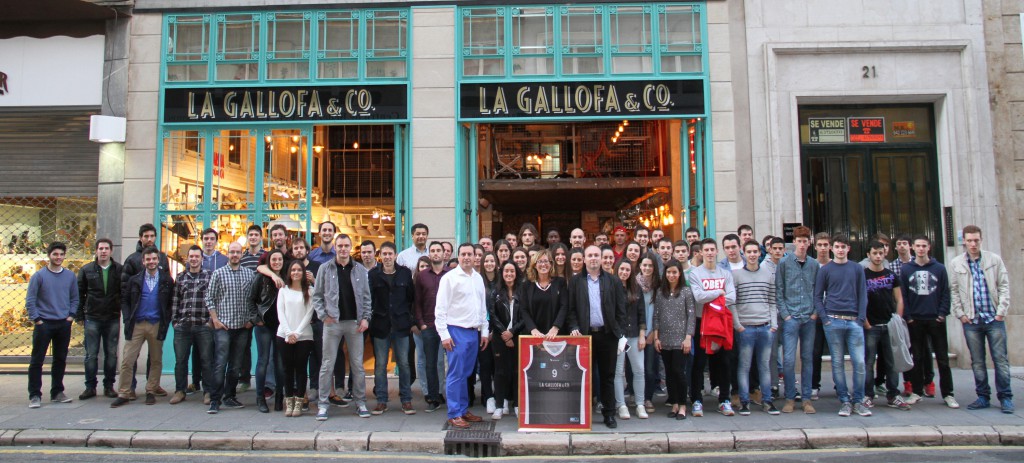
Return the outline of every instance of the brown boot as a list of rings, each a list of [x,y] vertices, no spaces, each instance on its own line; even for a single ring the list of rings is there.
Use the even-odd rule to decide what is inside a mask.
[[[782,408],[782,412],[785,413],[791,413],[794,411],[795,405],[795,401],[793,400],[786,400],[784,407]]]
[[[805,414],[812,414],[816,413],[816,411],[812,404],[811,405],[810,401],[804,400],[802,404],[803,404],[803,410]]]
[[[295,398],[291,397],[286,397],[285,400],[284,412],[286,417],[292,417],[294,408]]]
[[[298,417],[302,416],[303,412],[302,410],[303,398],[299,397],[293,397],[294,400],[292,408],[292,417]]]

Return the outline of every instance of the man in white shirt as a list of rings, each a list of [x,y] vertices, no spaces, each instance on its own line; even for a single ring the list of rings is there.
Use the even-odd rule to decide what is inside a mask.
[[[443,347],[448,353],[449,368],[446,381],[448,416],[448,424],[453,428],[470,428],[469,422],[478,422],[482,419],[468,411],[468,391],[466,387],[467,378],[471,375],[476,364],[478,351],[487,348],[489,335],[486,311],[486,291],[483,279],[473,268],[475,249],[471,243],[462,243],[458,249],[458,267],[445,274],[440,280],[435,307],[435,325]]]
[[[415,275],[417,268],[417,264],[420,257],[428,256],[427,242],[429,233],[429,229],[426,224],[417,223],[412,226],[412,230],[413,245],[399,253],[396,259],[396,264],[410,269]]]

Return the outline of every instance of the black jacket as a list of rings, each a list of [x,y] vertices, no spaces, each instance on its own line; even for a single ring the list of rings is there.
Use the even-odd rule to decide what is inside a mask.
[[[256,274],[252,283],[249,296],[247,302],[250,308],[250,312],[256,311],[258,321],[264,323],[264,326],[269,329],[275,334],[279,325],[279,321],[277,315],[277,299],[279,290],[272,279],[262,274]]]
[[[644,296],[640,293],[638,299],[631,304],[626,297],[626,315],[624,319],[623,331],[626,337],[631,338],[639,337],[639,332],[641,328],[647,331],[646,322],[646,310]]]
[[[507,290],[497,286],[493,291],[488,291],[487,304],[487,308],[490,327],[490,332],[499,340],[501,333],[507,330],[510,322],[509,311],[510,302]],[[518,289],[511,299],[514,300],[511,331],[515,337],[520,334],[524,327],[523,312],[523,305],[519,299],[519,293]]]
[[[567,282],[562,277],[555,277],[550,282],[550,286],[546,292],[540,289],[535,282],[527,280],[521,283],[517,291],[519,300],[522,304],[523,331],[528,336],[535,328],[546,335],[552,327],[558,327],[560,334],[566,334],[565,329],[568,310],[568,291]],[[538,301],[537,297],[542,297],[545,293],[549,296],[554,295],[554,300],[549,299],[543,303]]]
[[[626,314],[626,308],[625,291],[620,281],[609,273],[601,271],[599,278],[601,297],[601,308],[604,324],[604,328],[608,330],[617,338],[623,337]],[[591,325],[587,273],[584,272],[573,277],[569,283],[569,301],[567,317],[568,331],[578,330],[583,335],[589,335]]]
[[[412,305],[415,292],[411,272],[407,267],[396,265],[392,283],[389,283],[383,270],[383,265],[378,265],[369,271],[368,277],[371,295],[371,304],[372,312],[369,327],[370,335],[375,338],[386,338],[392,333],[409,334],[414,322]]]
[[[142,256],[143,246],[138,240],[136,250],[137,251],[127,257],[122,267],[121,279],[122,289],[122,294],[127,293],[127,285],[130,278],[143,272],[144,268]],[[170,278],[170,269],[167,256],[164,252],[160,252],[159,264],[158,268],[160,272],[165,274]]]
[[[131,340],[135,324],[135,320],[144,284],[144,273],[139,273],[128,280],[126,284],[127,291],[123,292],[121,305],[125,339]],[[174,284],[168,272],[158,271],[158,281],[157,294],[159,306],[160,320],[158,332],[158,340],[163,341],[166,336],[172,315],[171,303],[174,288]]]
[[[95,260],[80,268],[78,275],[79,305],[76,315],[76,320],[80,321],[85,319],[101,321],[105,321],[117,319],[121,312],[121,283],[122,265],[111,259],[108,270],[107,290],[105,291],[103,285],[102,269]]]

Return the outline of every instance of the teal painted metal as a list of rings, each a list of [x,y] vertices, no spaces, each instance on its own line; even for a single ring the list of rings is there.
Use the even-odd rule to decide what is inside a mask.
[[[700,132],[701,138],[701,157],[704,161],[704,166],[699,172],[703,173],[706,178],[705,196],[700,204],[705,204],[708,221],[703,236],[716,236],[716,215],[714,173],[714,158],[711,110],[712,106],[710,83],[709,79],[704,79],[704,90],[705,106],[708,116],[704,118]],[[702,36],[701,43],[707,44],[707,19],[705,14],[700,14],[700,23]],[[702,51],[702,67],[707,70],[709,66],[708,53]]]
[[[469,150],[468,157],[468,168],[470,180],[467,186],[467,191],[469,195],[470,220],[469,221],[469,241],[475,243],[479,241],[479,206],[478,171],[477,167],[478,163],[478,145],[476,142],[478,134],[478,125],[475,123],[469,125],[467,142]]]

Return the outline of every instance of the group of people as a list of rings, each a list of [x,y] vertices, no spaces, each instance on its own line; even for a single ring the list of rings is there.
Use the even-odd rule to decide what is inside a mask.
[[[168,258],[154,246],[157,231],[150,223],[140,227],[137,250],[121,264],[111,260],[112,241],[97,239],[95,261],[84,266],[76,277],[62,266],[66,246],[54,242],[47,250],[49,264],[31,277],[26,305],[35,326],[29,377],[30,408],[41,406],[42,362],[52,344],[51,401],[69,403],[62,382],[73,321],[85,324],[85,400],[98,396],[98,351],[103,348],[103,393],[115,409],[136,400],[136,369],[143,343],[147,345],[145,404],[169,394],[160,385],[162,345],[172,325],[175,385],[170,402],[175,405],[200,392],[209,413],[244,407],[236,395],[249,387],[251,342],[256,341],[255,376],[256,405],[260,412],[283,411],[286,416],[300,416],[316,401],[316,420],[326,420],[331,406],[354,406],[359,417],[384,414],[389,408],[388,363],[396,362],[401,412],[415,415],[411,387],[418,379],[428,413],[446,406],[449,426],[463,429],[482,419],[471,412],[479,380],[480,400],[493,421],[518,410],[518,337],[591,336],[595,396],[606,427],[617,428],[617,419],[649,418],[656,394],[664,391],[672,420],[704,415],[705,368],[721,415],[748,415],[755,404],[770,414],[815,411],[825,344],[831,353],[833,378],[842,416],[870,416],[876,395],[885,395],[887,406],[904,410],[934,392],[932,354],[938,367],[941,395],[947,406],[957,408],[949,365],[945,318],[951,316],[961,321],[972,359],[978,399],[967,408],[988,408],[991,400],[986,364],[986,342],[996,367],[997,398],[1002,412],[1013,413],[1004,320],[1009,304],[1008,276],[1000,257],[980,248],[982,231],[973,225],[963,228],[965,251],[945,267],[930,256],[930,241],[925,236],[896,238],[896,259],[888,262],[889,238],[877,235],[860,265],[851,262],[849,238],[795,228],[790,250],[779,236],[756,241],[747,225],[717,241],[689,228],[683,240],[672,241],[660,230],[615,228],[611,235],[598,233],[589,244],[583,229],[573,229],[566,244],[557,229],[541,234],[529,223],[502,238],[458,245],[429,240],[429,228],[422,223],[411,226],[413,245],[399,252],[394,243],[354,242],[328,221],[319,225],[316,248],[276,224],[269,232],[270,250],[263,249],[263,230],[257,224],[248,228],[246,246],[233,241],[224,255],[216,249],[218,232],[204,229],[200,243],[188,249],[184,270],[172,279]],[[907,345],[890,342],[889,326],[905,319],[914,366],[906,372],[903,395],[893,354]],[[373,349],[375,407],[367,406],[362,352],[368,335]],[[844,354],[854,367],[851,387],[846,382]],[[118,367],[118,342],[123,332],[125,343]],[[800,389],[795,366],[800,358]]]

